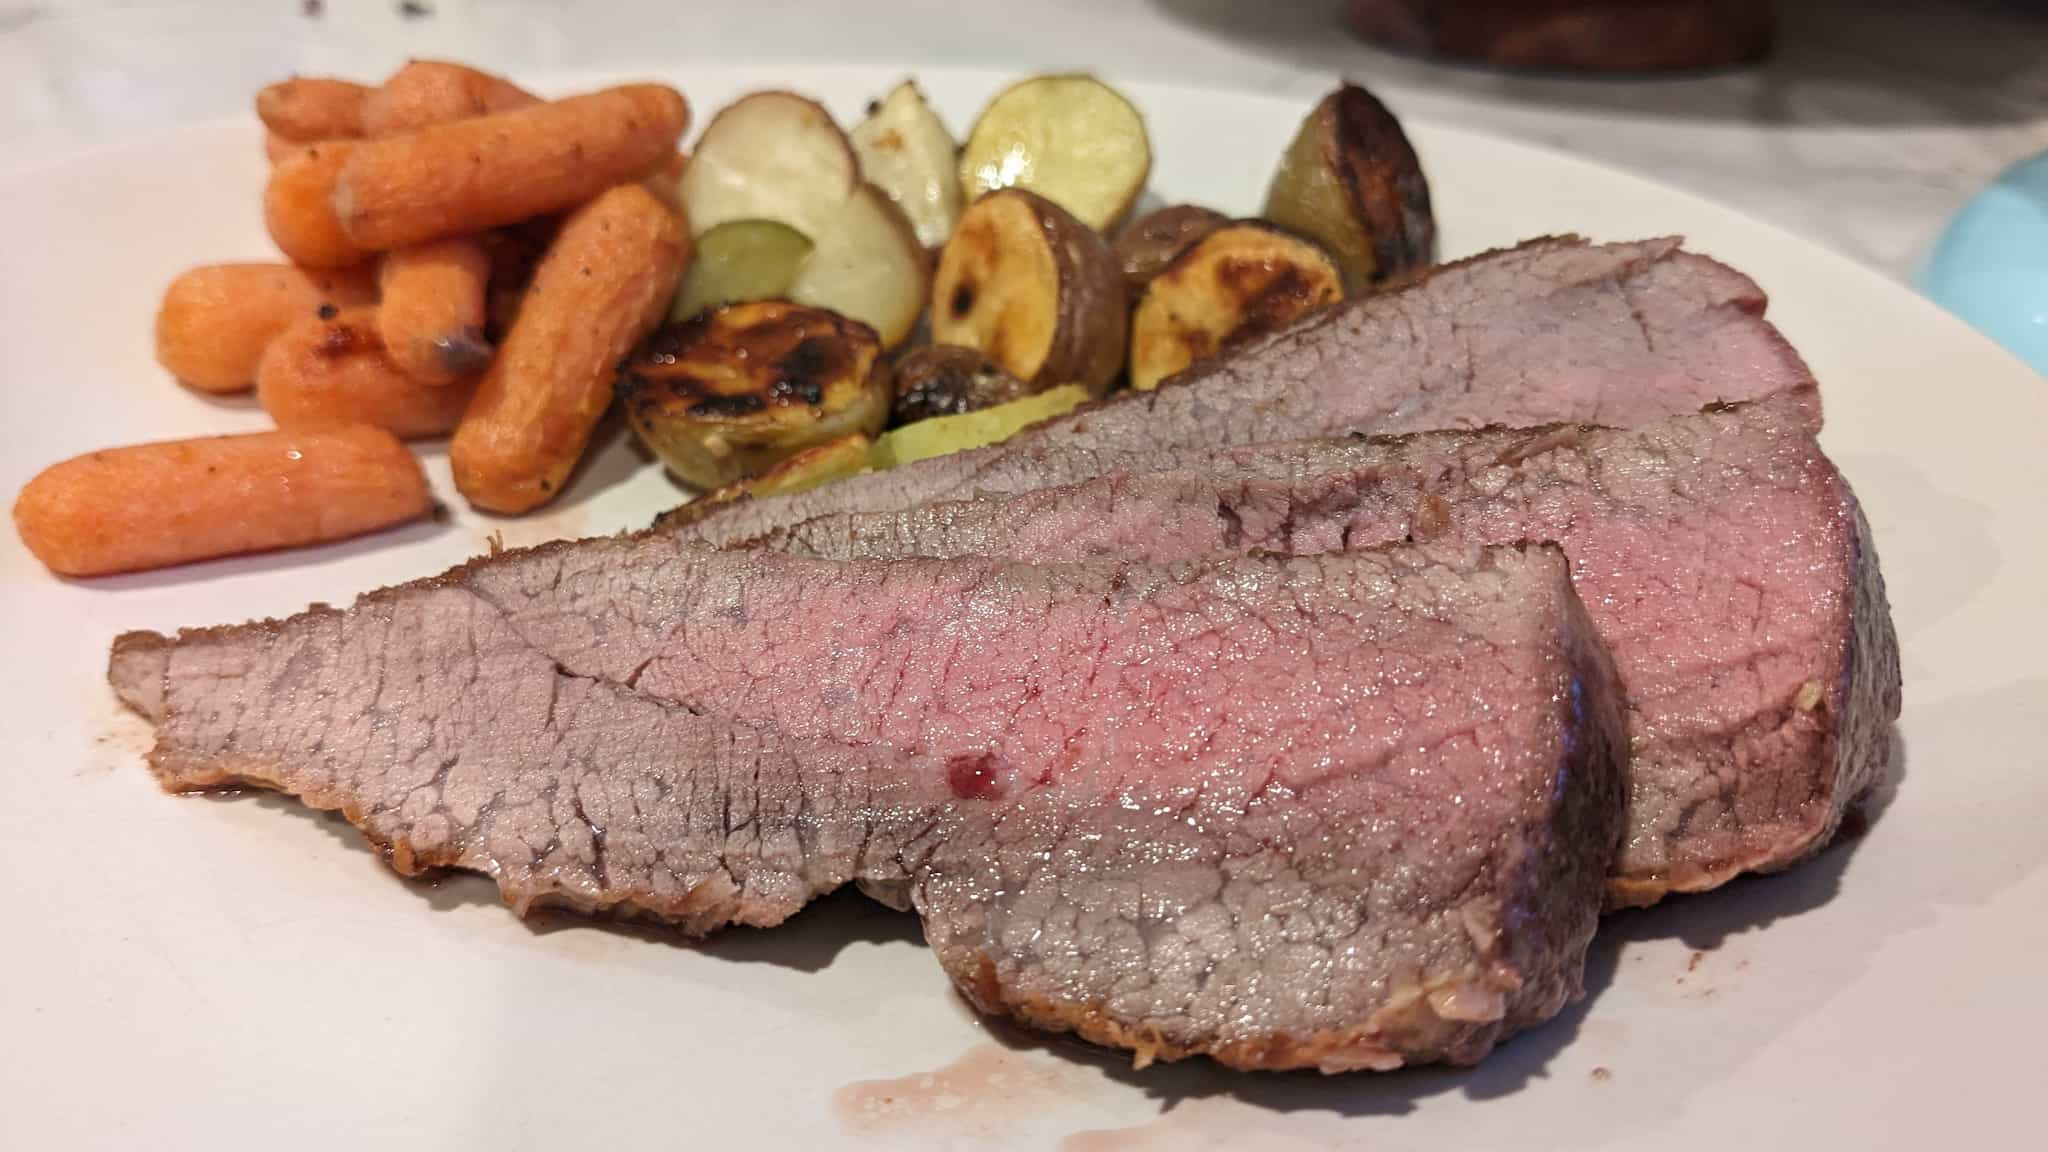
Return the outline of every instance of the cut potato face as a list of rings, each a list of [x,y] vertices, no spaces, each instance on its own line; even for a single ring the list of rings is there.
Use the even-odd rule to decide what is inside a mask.
[[[1149,281],[1132,324],[1130,382],[1134,389],[1148,390],[1199,361],[1278,329],[1343,298],[1341,271],[1328,254],[1314,244],[1262,221],[1232,223],[1209,233]]]
[[[871,328],[833,313],[778,300],[727,305],[654,332],[621,367],[617,390],[630,423],[655,454],[686,484],[712,490],[758,475],[801,450],[851,434],[874,435],[887,417],[887,382],[875,370],[880,344]]]
[[[1371,285],[1427,265],[1434,259],[1435,229],[1427,181],[1419,162],[1397,119],[1369,91],[1346,84],[1320,102],[1304,123],[1276,169],[1262,216],[1318,241],[1338,260],[1348,291],[1355,295]]]
[[[1088,390],[1078,385],[1064,385],[1000,405],[962,414],[934,417],[894,428],[877,439],[870,454],[870,466],[882,470],[919,460],[977,448],[1006,440],[1022,429],[1070,411],[1092,398]]]
[[[886,194],[904,212],[923,247],[936,249],[950,236],[963,206],[964,197],[958,174],[958,146],[913,80],[906,80],[870,108],[867,116],[849,135],[863,178]]]
[[[1118,232],[1113,244],[1127,287],[1136,295],[1148,282],[1190,246],[1229,220],[1220,213],[1194,205],[1182,204],[1161,208],[1131,221]]]
[[[930,281],[929,266],[925,251],[899,208],[872,185],[861,184],[819,233],[816,247],[798,269],[785,294],[794,302],[836,312],[874,328],[885,348],[894,348],[910,337],[924,310]]]
[[[815,245],[798,230],[774,220],[732,220],[708,230],[696,239],[693,258],[669,316],[673,320],[686,320],[711,307],[728,303],[784,297]]]
[[[819,104],[791,93],[770,91],[749,95],[720,111],[705,130],[680,180],[680,194],[693,230],[699,235],[733,220],[762,219],[784,223],[805,236],[817,238],[856,186],[859,169],[849,141],[831,116]]]
[[[1022,81],[999,94],[980,115],[959,158],[960,182],[970,202],[984,193],[1013,186],[1029,189],[1060,205],[1088,227],[1105,232],[1127,214],[1145,185],[1151,162],[1149,139],[1140,113],[1121,94],[1090,75],[1044,75]]]
[[[898,359],[894,369],[892,419],[898,423],[909,423],[945,415],[956,415],[1008,403],[1029,394],[1032,389],[978,350],[958,346],[933,344],[911,350]]]
[[[1116,260],[1101,236],[1047,199],[1018,187],[994,192],[970,204],[941,255],[933,286],[932,335],[934,342],[980,350],[1005,371],[1036,387],[1077,382],[1100,394],[1121,370],[1129,303]]]

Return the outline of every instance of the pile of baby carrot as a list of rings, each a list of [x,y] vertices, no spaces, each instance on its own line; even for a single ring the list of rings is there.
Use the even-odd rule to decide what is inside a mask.
[[[98,575],[337,539],[427,515],[433,504],[419,464],[400,440],[447,435],[456,488],[478,509],[519,514],[558,494],[611,398],[613,366],[661,321],[689,257],[689,232],[675,196],[688,105],[671,87],[638,83],[546,102],[504,79],[457,63],[413,61],[376,88],[328,78],[296,78],[263,89],[256,101],[273,167],[262,203],[267,230],[289,263],[212,265],[189,270],[169,286],[156,321],[157,359],[186,386],[210,393],[254,391],[277,431],[111,448],[55,464],[26,485],[15,506],[16,525],[31,552],[61,575]]]

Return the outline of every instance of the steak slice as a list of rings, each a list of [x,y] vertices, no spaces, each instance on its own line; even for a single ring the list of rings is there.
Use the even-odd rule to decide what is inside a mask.
[[[1130,458],[1130,468],[1087,483],[1004,498],[938,504],[902,512],[827,516],[764,536],[760,546],[825,557],[1003,555],[1052,562],[1107,555],[1161,562],[1225,552],[1262,551],[1302,554],[1434,538],[1468,544],[1556,539],[1573,561],[1575,582],[1627,685],[1633,743],[1629,832],[1609,886],[1614,904],[1649,904],[1670,892],[1709,889],[1744,871],[1781,869],[1820,849],[1889,759],[1889,731],[1901,708],[1899,653],[1875,551],[1853,493],[1814,441],[1819,399],[1805,389],[1734,408],[1672,419],[1639,432],[1564,427],[1152,453]]]
[[[1766,297],[1748,277],[1665,239],[1601,246],[1567,238],[1540,240],[1439,268],[1408,287],[1354,300],[1147,393],[1126,393],[1024,431],[1004,444],[853,478],[786,497],[688,505],[667,517],[669,526],[721,546],[829,512],[894,510],[982,493],[1009,493],[1092,478],[1126,455],[1171,446],[1219,446],[1368,432],[1389,433],[1572,422],[1625,427],[1808,385],[1813,377],[1797,354],[1763,315]]]
[[[541,902],[650,913],[703,933],[728,922],[770,925],[847,879],[908,895],[942,964],[978,1007],[1163,1059],[1205,1053],[1237,1067],[1347,1069],[1478,1058],[1507,1033],[1548,1018],[1577,993],[1606,868],[1620,834],[1623,723],[1614,674],[1553,547],[1227,558],[1166,568],[1109,561],[1038,568],[986,560],[838,564],[770,554],[706,553],[653,537],[588,541],[510,554],[279,622],[117,640],[109,674],[122,698],[157,724],[154,771],[173,790],[256,782],[344,812],[406,872],[448,865],[492,874],[516,910]]]

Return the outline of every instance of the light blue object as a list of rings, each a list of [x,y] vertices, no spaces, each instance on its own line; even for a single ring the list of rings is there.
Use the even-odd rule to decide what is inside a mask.
[[[2013,166],[1961,209],[1946,228],[1919,280],[1925,294],[2007,348],[2044,375],[2048,375],[2048,151]]]

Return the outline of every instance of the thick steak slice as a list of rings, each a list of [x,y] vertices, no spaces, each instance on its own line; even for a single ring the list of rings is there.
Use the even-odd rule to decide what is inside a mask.
[[[1813,382],[1804,362],[1763,315],[1766,297],[1748,277],[1665,239],[1597,246],[1574,239],[1547,239],[1440,268],[1409,287],[1355,300],[1150,392],[1123,394],[1026,431],[1005,444],[849,479],[790,497],[679,508],[668,523],[713,544],[728,544],[828,512],[893,510],[981,493],[1010,493],[1091,478],[1126,454],[1173,446],[1218,446],[1368,432],[1388,433],[1571,422],[1629,427],[1721,403],[1758,398]]]
[[[344,811],[408,871],[446,864],[492,873],[516,908],[538,900],[653,912],[701,933],[728,921],[767,924],[849,878],[910,896],[940,960],[975,1004],[1157,1058],[1206,1053],[1239,1067],[1343,1069],[1478,1058],[1505,1034],[1551,1016],[1575,993],[1621,822],[1623,722],[1613,669],[1572,592],[1563,555],[1551,547],[1225,559],[1170,568],[1105,562],[1036,568],[985,560],[838,564],[767,554],[704,554],[658,539],[591,541],[512,554],[281,622],[118,640],[110,675],[123,698],[158,724],[154,768],[172,789],[256,781]],[[783,724],[747,725],[707,712],[712,707]]]
[[[1158,561],[1253,550],[1303,554],[1428,538],[1478,544],[1552,538],[1572,557],[1576,583],[1627,684],[1633,737],[1629,834],[1610,886],[1616,904],[1648,904],[1669,892],[1708,889],[1743,871],[1780,869],[1819,849],[1889,759],[1889,729],[1901,710],[1899,653],[1875,553],[1853,494],[1814,441],[1818,399],[1806,389],[1731,409],[1677,418],[1637,432],[1576,428],[1460,433],[1150,453],[1130,458],[1132,468],[1080,485],[888,513],[827,516],[763,537],[761,546],[823,557],[1002,555],[1052,562],[1106,555]]]

